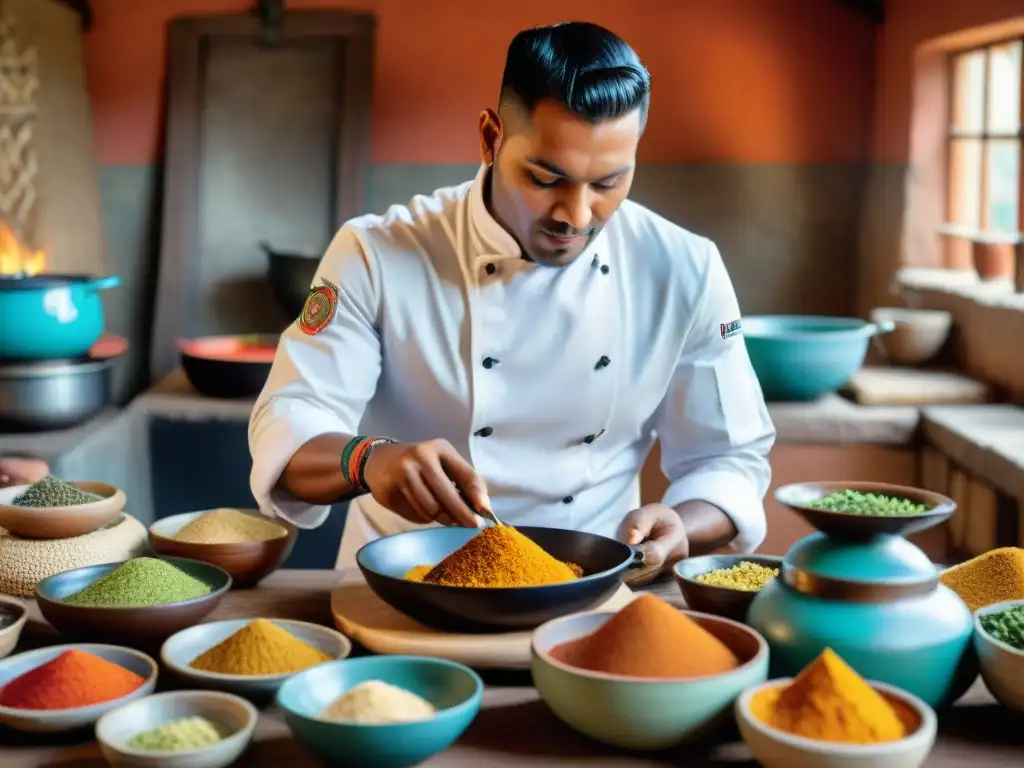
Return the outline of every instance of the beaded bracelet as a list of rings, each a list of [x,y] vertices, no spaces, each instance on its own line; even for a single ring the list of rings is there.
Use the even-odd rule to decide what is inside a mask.
[[[356,436],[346,444],[341,456],[340,468],[345,479],[356,489],[364,492],[368,490],[364,475],[365,467],[370,454],[375,446],[382,444],[393,444],[397,441],[384,437]]]

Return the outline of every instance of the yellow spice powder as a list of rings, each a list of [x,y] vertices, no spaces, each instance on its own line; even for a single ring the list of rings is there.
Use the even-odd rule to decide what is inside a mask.
[[[245,513],[235,509],[224,508],[210,511],[191,521],[182,528],[173,538],[180,542],[203,544],[230,544],[259,542],[287,536],[288,531],[283,526],[260,516]]]
[[[950,568],[941,573],[940,581],[959,595],[972,612],[986,606],[999,602],[1024,598],[1024,549],[1013,547],[1004,547],[991,550],[961,564]]]
[[[266,619],[257,619],[242,628],[217,645],[197,657],[189,664],[192,668],[213,673],[248,676],[286,674],[297,672],[330,660],[329,656]]]

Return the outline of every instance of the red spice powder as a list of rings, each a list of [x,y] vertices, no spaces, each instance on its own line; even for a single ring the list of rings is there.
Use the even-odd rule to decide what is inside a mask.
[[[731,649],[697,623],[660,599],[651,595],[643,595],[634,600],[591,634],[555,647],[549,652],[552,658],[573,667],[610,674],[651,678],[685,678],[724,673],[739,666],[740,662]]]
[[[145,682],[138,674],[90,653],[73,649],[64,652],[50,661],[14,679],[0,689],[0,706],[19,709],[48,710],[79,708],[113,700],[131,693]]]

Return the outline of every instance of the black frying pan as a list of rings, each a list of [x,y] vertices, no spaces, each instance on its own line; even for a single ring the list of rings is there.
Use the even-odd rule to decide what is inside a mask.
[[[479,530],[456,527],[446,527],[407,532],[376,540],[362,547],[357,554],[357,563],[368,584],[380,598],[397,610],[424,624],[446,631],[475,633],[521,631],[534,628],[553,618],[594,608],[609,599],[618,589],[629,569],[642,565],[642,551],[609,538],[590,533],[544,527],[516,527],[520,531],[557,559],[578,564],[585,575],[574,581],[554,585],[513,588],[472,588],[443,586],[405,580],[403,575],[417,565],[434,565],[469,541]]]

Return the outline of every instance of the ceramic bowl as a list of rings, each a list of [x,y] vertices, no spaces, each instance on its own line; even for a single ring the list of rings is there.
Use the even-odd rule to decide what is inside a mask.
[[[188,558],[210,563],[223,569],[232,577],[234,587],[239,588],[251,587],[279,568],[292,552],[298,531],[293,527],[274,520],[282,527],[283,535],[277,538],[263,541],[226,544],[193,543],[177,541],[174,537],[183,527],[207,512],[200,511],[163,518],[152,524],[149,529],[149,536],[152,549],[159,554]],[[239,510],[257,516],[261,516],[257,510]]]
[[[600,742],[627,749],[642,750],[663,749],[700,740],[729,720],[733,703],[743,690],[763,682],[767,678],[769,653],[766,641],[755,631],[736,621],[703,613],[684,611],[686,615],[729,646],[742,662],[741,667],[721,675],[678,679],[652,679],[606,674],[573,667],[551,658],[550,652],[554,647],[590,634],[616,614],[612,612],[594,612],[571,615],[550,621],[534,631],[531,644],[531,664],[534,684],[543,700],[558,717],[574,729]]]
[[[889,362],[898,365],[918,365],[928,362],[940,351],[949,335],[953,321],[952,313],[946,311],[892,307],[873,308],[870,315],[871,321],[875,323],[892,322],[895,327],[891,333],[879,337]]]
[[[757,595],[757,591],[746,591],[705,584],[697,580],[697,577],[713,570],[730,568],[744,562],[749,562],[769,568],[781,569],[782,557],[763,555],[755,555],[725,554],[723,555],[709,555],[680,561],[673,567],[673,573],[680,588],[687,607],[695,611],[721,616],[739,621],[744,621],[750,604]]]
[[[0,595],[0,615],[9,614],[14,618],[12,623],[0,629],[0,659],[6,658],[16,646],[28,616],[27,607],[18,599],[4,595]]]
[[[147,655],[133,649],[117,646],[92,644],[54,646],[15,655],[0,662],[0,688],[16,678],[50,661],[62,653],[72,649],[87,652],[123,667],[141,676],[145,682],[133,692],[121,698],[85,707],[57,710],[32,710],[0,707],[0,724],[19,730],[39,733],[70,731],[91,726],[103,715],[121,705],[148,695],[155,688],[158,672],[157,663]]]
[[[123,562],[88,566],[67,571],[45,579],[38,584],[35,591],[37,602],[42,615],[62,634],[80,639],[97,640],[112,640],[150,648],[181,629],[195,625],[212,612],[231,585],[231,578],[225,571],[211,564],[180,558],[160,557],[168,562],[212,587],[211,594],[186,601],[162,605],[122,608],[106,608],[71,605],[61,601],[121,566]]]
[[[12,506],[11,501],[32,486],[28,485],[16,486],[0,489],[0,527],[24,538],[53,539],[70,538],[87,534],[99,529],[123,512],[127,502],[125,493],[113,485],[96,482],[75,482],[77,488],[102,496],[101,500],[85,504],[62,507],[26,507]]]
[[[1019,713],[1024,713],[1024,652],[1016,649],[1004,642],[995,638],[984,629],[981,622],[983,616],[1024,605],[1024,599],[997,603],[979,609],[974,616],[975,631],[973,637],[974,646],[977,653],[981,674],[987,687],[997,701],[1009,709]]]
[[[324,664],[296,675],[282,685],[277,695],[277,701],[293,734],[298,741],[333,765],[393,768],[416,765],[448,747],[464,732],[480,709],[484,685],[478,675],[467,667],[451,661],[415,656],[375,656]],[[367,724],[335,722],[319,718],[318,714],[352,687],[369,680],[379,680],[402,688],[423,697],[438,710],[434,717],[424,721],[390,724]]]
[[[825,481],[792,484],[776,488],[775,499],[802,517],[817,530],[835,537],[856,540],[866,540],[883,533],[907,536],[942,523],[957,510],[956,502],[949,497],[923,489],[886,483],[849,481]],[[828,511],[809,506],[811,502],[844,490],[852,490],[865,494],[870,493],[907,499],[927,506],[929,511],[913,516],[880,516]]]
[[[917,715],[920,724],[915,731],[903,739],[889,743],[869,745],[845,744],[820,741],[792,735],[764,724],[753,716],[750,710],[751,699],[761,690],[790,683],[790,678],[769,681],[746,691],[740,696],[735,705],[736,719],[742,737],[755,759],[765,768],[903,768],[917,768],[924,764],[936,740],[937,722],[934,711],[922,700],[900,689],[880,683],[870,682],[873,688],[888,698],[898,701]]]
[[[195,659],[253,621],[255,619],[239,619],[201,624],[178,632],[164,643],[160,655],[165,667],[193,687],[227,691],[255,700],[271,699],[281,684],[295,673],[272,675],[246,676],[214,673],[195,669],[190,666]],[[299,621],[276,619],[268,619],[299,639],[319,649],[333,659],[345,659],[352,651],[351,641],[335,630],[315,624]]]
[[[112,768],[224,768],[235,762],[250,744],[258,718],[258,711],[247,701],[231,694],[209,691],[182,691],[154,695],[122,706],[104,715],[96,725],[96,737],[103,755]],[[202,717],[217,725],[225,737],[217,743],[194,750],[152,752],[134,749],[127,743],[138,734],[178,719],[195,716]]]

